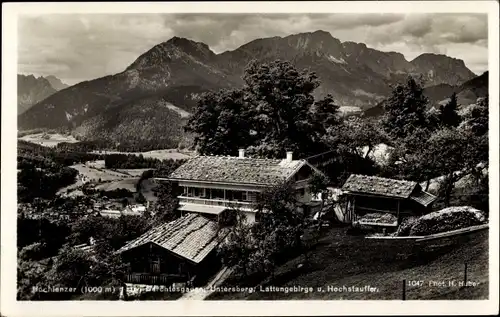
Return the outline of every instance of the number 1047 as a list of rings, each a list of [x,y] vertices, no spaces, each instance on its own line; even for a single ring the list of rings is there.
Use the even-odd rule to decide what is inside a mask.
[[[408,281],[407,284],[408,286],[413,287],[418,287],[423,286],[424,281]]]

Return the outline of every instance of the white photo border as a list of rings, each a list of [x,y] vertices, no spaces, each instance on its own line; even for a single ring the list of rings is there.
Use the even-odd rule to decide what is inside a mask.
[[[163,315],[221,316],[324,315],[415,315],[438,314],[443,315],[464,314],[498,314],[498,270],[498,223],[499,161],[498,148],[499,90],[498,1],[372,1],[324,2],[305,1],[301,2],[200,2],[140,3],[99,2],[87,3],[2,3],[2,89],[1,200],[1,284],[0,312],[6,316],[141,316]],[[467,301],[456,300],[446,301],[342,301],[338,300],[328,301],[165,301],[106,302],[98,301],[34,302],[16,301],[16,271],[17,266],[16,235],[17,192],[16,176],[17,130],[16,83],[17,65],[17,19],[20,14],[76,13],[159,13],[362,13],[488,13],[488,24],[490,127],[490,188],[489,271],[489,300]]]

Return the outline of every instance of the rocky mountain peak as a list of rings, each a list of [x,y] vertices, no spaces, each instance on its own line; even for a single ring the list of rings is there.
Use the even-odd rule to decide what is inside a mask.
[[[181,49],[189,52],[189,51],[193,49],[208,53],[209,52],[213,54],[214,54],[210,49],[208,45],[204,43],[195,41],[185,38],[174,36],[169,40],[164,43],[173,45]]]
[[[176,36],[167,41],[157,45],[137,58],[126,70],[147,68],[154,67],[166,67],[171,62],[188,57],[192,57],[202,61],[207,61],[212,59],[217,55],[204,43],[194,41]]]
[[[332,54],[336,56],[343,56],[342,52],[343,50],[341,41],[339,39],[335,38],[328,32],[322,30],[318,30],[318,31],[302,33],[297,34],[288,36],[283,39],[287,41],[290,46],[296,49],[317,53]]]
[[[424,75],[428,81],[435,85],[441,83],[445,83],[453,85],[459,85],[477,76],[470,70],[466,66],[463,60],[455,58],[443,54],[427,53],[423,53],[410,62],[413,67],[413,71],[418,72]]]
[[[31,74],[29,75],[25,75],[17,74],[17,94],[18,114],[22,113],[29,109],[34,104],[41,101],[47,97],[51,95],[57,91],[50,83],[47,79],[41,76],[38,78]]]
[[[448,63],[452,63],[458,65],[462,65],[466,66],[463,60],[448,56],[443,54],[431,53],[423,53],[411,61],[413,63],[424,62],[437,63],[435,62]]]
[[[54,89],[59,90],[69,87],[70,86],[66,84],[61,81],[60,79],[53,75],[49,75],[44,77],[50,84]]]
[[[321,30],[317,30],[317,31],[305,33],[302,33],[313,38],[316,40],[321,40],[328,41],[332,39],[333,39],[337,40],[329,32]]]
[[[448,55],[437,53],[423,53],[416,57],[415,59],[435,59],[444,58],[455,59],[455,58],[447,56]]]
[[[345,48],[352,49],[356,49],[354,48],[361,49],[367,49],[367,48],[366,44],[362,43],[359,43],[351,41],[346,41],[342,43]]]

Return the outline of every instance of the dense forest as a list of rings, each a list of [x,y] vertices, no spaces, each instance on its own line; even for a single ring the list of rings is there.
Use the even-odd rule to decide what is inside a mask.
[[[70,143],[59,143],[56,147],[52,148],[21,140],[18,140],[18,159],[46,159],[63,166],[68,166],[88,161],[101,159],[104,157],[98,154],[88,153],[85,146],[79,147]],[[73,144],[79,144],[78,142]]]
[[[147,158],[142,155],[124,154],[107,154],[104,159],[106,168],[115,169],[138,169],[149,168],[159,170],[165,169],[167,170],[174,169],[182,164],[185,161],[183,160],[166,159],[162,160],[155,158]]]

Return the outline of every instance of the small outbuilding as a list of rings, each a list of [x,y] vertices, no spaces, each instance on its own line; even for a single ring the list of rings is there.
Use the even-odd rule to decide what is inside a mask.
[[[198,214],[188,214],[176,220],[156,226],[137,238],[129,242],[116,252],[122,256],[124,262],[130,263],[130,271],[127,277],[127,283],[161,285],[168,285],[172,283],[180,283],[189,281],[196,277],[208,276],[220,267],[220,262],[216,255],[216,249],[229,233],[229,229],[221,226],[216,222]]]
[[[356,222],[364,216],[368,214],[380,213],[392,215],[395,222],[389,225],[396,226],[400,224],[402,219],[409,216],[420,216],[428,213],[432,211],[432,205],[435,201],[437,197],[423,190],[417,182],[353,174],[347,180],[342,188],[346,213],[347,218],[352,222]]]

